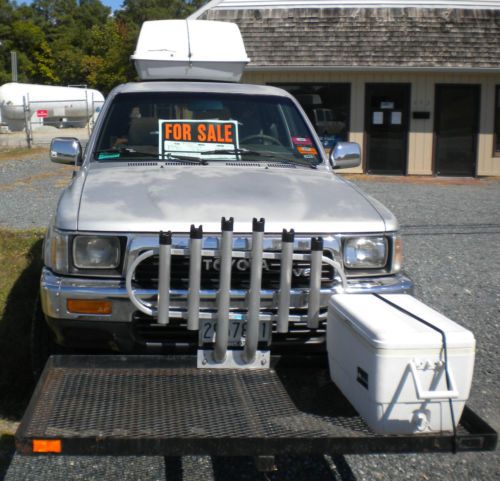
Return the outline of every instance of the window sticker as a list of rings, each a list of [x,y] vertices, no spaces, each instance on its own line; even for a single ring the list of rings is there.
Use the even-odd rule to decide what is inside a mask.
[[[317,155],[317,151],[314,147],[304,146],[297,146],[297,148],[298,152],[305,156],[306,155]]]
[[[201,155],[204,152],[216,150],[232,150],[237,149],[239,145],[238,138],[238,127],[236,121],[204,120],[168,120],[160,119],[159,122],[159,153],[162,158],[167,158],[169,154]],[[216,154],[218,158],[231,159],[235,159],[235,154],[224,155]],[[208,153],[207,159],[210,158]]]
[[[313,144],[311,139],[310,138],[302,137],[292,137],[292,141],[294,145],[312,146]]]
[[[120,153],[118,152],[102,152],[98,154],[98,160],[103,160],[119,158],[120,157]]]

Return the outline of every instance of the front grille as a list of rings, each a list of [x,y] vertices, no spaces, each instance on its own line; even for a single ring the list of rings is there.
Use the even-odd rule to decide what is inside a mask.
[[[158,256],[151,256],[138,266],[135,272],[135,281],[137,285],[143,288],[156,289],[158,282]],[[189,256],[176,256],[171,257],[171,289],[187,289],[189,276]],[[219,286],[219,259],[211,257],[202,257],[201,289],[210,290],[217,290]],[[233,264],[231,278],[231,289],[248,289],[250,284],[250,262],[246,259],[233,259]],[[262,289],[273,290],[278,290],[280,282],[280,260],[272,260],[266,259],[263,266],[262,277]],[[308,261],[293,261],[292,288],[308,288],[310,281],[310,265]],[[327,288],[332,285],[334,276],[333,266],[322,264],[321,286]],[[325,251],[323,255],[332,259],[331,252]]]
[[[136,341],[140,344],[150,345],[159,344],[166,348],[178,349],[182,348],[187,349],[196,349],[198,338],[198,332],[187,330],[186,320],[180,319],[170,319],[169,324],[165,325],[159,325],[150,317],[136,311],[133,317],[133,334]]]
[[[133,335],[138,343],[150,346],[161,345],[165,350],[169,349],[173,352],[181,349],[185,350],[196,349],[198,342],[198,331],[188,331],[186,319],[170,318],[168,325],[159,325],[156,320],[137,311],[133,317]],[[310,329],[305,321],[290,322],[288,333],[278,335],[276,323],[273,322],[272,333],[272,344],[274,353],[280,353],[300,347],[312,351],[325,349],[326,331],[326,308],[321,308],[320,313],[321,319],[317,329]],[[305,315],[306,309],[290,309],[290,315]],[[268,310],[268,314],[276,314],[276,310]],[[236,310],[232,312],[240,312]]]

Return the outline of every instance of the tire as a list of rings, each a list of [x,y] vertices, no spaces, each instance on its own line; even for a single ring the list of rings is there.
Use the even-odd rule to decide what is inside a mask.
[[[47,324],[41,306],[39,297],[36,301],[32,321],[30,337],[30,343],[31,365],[33,375],[35,380],[38,380],[49,357],[53,354],[57,354],[62,352],[63,348],[57,344],[53,333]]]

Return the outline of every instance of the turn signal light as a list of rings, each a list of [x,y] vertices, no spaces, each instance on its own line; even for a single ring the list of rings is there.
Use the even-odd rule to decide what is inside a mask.
[[[48,440],[46,439],[34,439],[33,442],[33,453],[62,453],[62,447],[61,440],[55,439]]]
[[[68,312],[82,314],[97,314],[104,315],[112,313],[112,305],[111,301],[94,300],[67,299],[67,308]]]
[[[396,236],[394,239],[394,256],[392,266],[392,271],[396,273],[400,271],[402,267],[403,259],[403,249],[402,240],[400,236]]]

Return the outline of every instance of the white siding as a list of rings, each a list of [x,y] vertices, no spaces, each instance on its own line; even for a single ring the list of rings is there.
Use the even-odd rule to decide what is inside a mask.
[[[334,82],[351,83],[350,140],[358,143],[364,148],[364,127],[365,83],[411,83],[411,111],[429,111],[431,115],[429,120],[411,119],[408,143],[408,175],[432,175],[432,161],[433,157],[435,85],[459,83],[481,85],[480,116],[477,156],[477,176],[500,176],[500,157],[493,157],[493,142],[495,85],[500,85],[500,75],[465,73],[442,73],[438,74],[427,72],[418,73],[366,72],[246,72],[243,78],[243,82],[264,84],[269,83]],[[346,170],[345,172],[361,172],[361,169]]]

